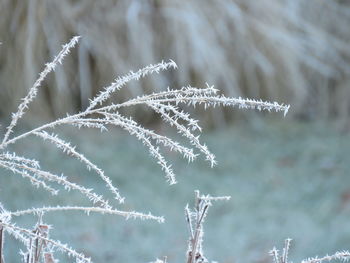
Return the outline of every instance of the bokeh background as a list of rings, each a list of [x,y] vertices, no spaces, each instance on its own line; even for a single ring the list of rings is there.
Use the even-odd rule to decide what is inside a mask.
[[[15,132],[20,132],[55,118],[84,109],[95,94],[118,76],[152,63],[172,59],[178,64],[178,69],[133,82],[117,93],[113,100],[120,101],[142,94],[190,85],[204,88],[207,81],[228,96],[239,96],[281,102],[292,105],[286,118],[278,114],[266,114],[224,109],[191,111],[206,129],[203,139],[217,156],[218,166],[211,169],[203,162],[189,164],[168,152],[168,158],[173,161],[179,184],[171,187],[166,184],[163,174],[141,144],[121,131],[112,129],[110,133],[66,129],[60,130],[62,136],[72,141],[84,153],[103,167],[127,199],[123,208],[146,211],[165,216],[167,222],[161,225],[151,222],[128,221],[112,216],[83,216],[75,214],[53,214],[46,217],[47,222],[55,226],[52,236],[91,256],[97,262],[149,262],[167,255],[169,263],[185,261],[187,231],[182,210],[187,202],[191,203],[195,189],[214,195],[232,195],[232,201],[214,205],[206,223],[205,250],[209,259],[221,262],[271,262],[267,252],[275,245],[281,247],[285,237],[294,238],[291,259],[295,262],[307,257],[329,253],[349,248],[350,234],[350,178],[350,138],[349,134],[350,108],[350,6],[348,1],[334,0],[245,0],[189,1],[102,0],[98,1],[48,0],[0,0],[0,107],[1,133],[8,123],[20,100],[27,92],[43,67],[74,34],[82,36],[80,43],[42,86],[39,96]],[[28,185],[25,181],[0,171],[0,201],[12,210],[48,204],[81,204],[80,197],[72,193],[54,198]],[[77,182],[89,185],[103,193],[103,184],[81,166],[48,145],[30,139],[13,146],[13,150],[40,159],[49,169],[58,173],[63,171]],[[154,113],[137,108],[126,113],[147,126],[170,135],[175,132],[163,125]],[[18,244],[9,239],[6,246],[9,262],[20,262],[17,252]],[[36,219],[20,218],[18,224],[31,225]]]

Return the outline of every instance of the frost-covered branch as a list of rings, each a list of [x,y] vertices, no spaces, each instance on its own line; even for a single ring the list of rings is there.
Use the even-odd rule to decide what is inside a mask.
[[[12,119],[10,124],[7,128],[7,130],[4,136],[2,143],[3,144],[8,140],[9,136],[13,130],[17,123],[20,118],[22,118],[29,104],[34,100],[37,95],[39,87],[49,73],[54,70],[57,64],[61,64],[64,58],[77,43],[80,37],[75,35],[67,44],[63,45],[62,49],[59,53],[52,61],[53,62],[47,63],[43,71],[39,74],[39,78],[36,80],[34,84],[30,89],[27,95],[23,98],[21,103],[18,107],[17,112],[12,114]]]
[[[7,215],[11,216],[21,216],[29,214],[39,214],[49,212],[72,211],[79,211],[84,212],[88,215],[91,213],[95,213],[115,215],[119,215],[124,217],[127,219],[131,219],[154,220],[160,223],[164,223],[164,217],[155,216],[149,213],[147,214],[142,213],[133,211],[122,211],[115,209],[108,209],[100,207],[93,207],[71,206],[57,206],[55,207],[49,207],[35,208],[18,211],[12,212],[6,212]]]

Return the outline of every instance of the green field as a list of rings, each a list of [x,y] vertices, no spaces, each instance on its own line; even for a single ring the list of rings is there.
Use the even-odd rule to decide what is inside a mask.
[[[64,137],[77,145],[79,150],[105,170],[127,199],[121,209],[142,211],[164,216],[166,220],[163,225],[150,221],[128,220],[118,216],[86,215],[78,213],[54,213],[45,215],[44,221],[55,226],[50,236],[61,241],[92,257],[94,262],[115,262],[144,263],[166,256],[171,263],[184,262],[188,236],[184,216],[184,207],[187,202],[192,204],[195,188],[212,195],[232,195],[231,201],[214,204],[209,213],[205,226],[205,250],[207,258],[221,263],[238,262],[272,262],[267,253],[273,246],[282,247],[284,238],[293,238],[290,259],[294,262],[313,256],[319,256],[350,248],[350,160],[350,135],[341,133],[329,124],[320,123],[314,124],[295,122],[285,119],[277,122],[272,120],[263,121],[259,119],[254,124],[238,123],[229,128],[204,134],[202,138],[217,157],[218,165],[212,169],[204,160],[189,164],[170,152],[164,154],[173,162],[173,168],[178,177],[178,185],[168,186],[161,170],[142,145],[133,138],[118,130],[104,133],[80,130],[63,130]],[[87,204],[80,195],[73,192],[52,197],[42,190],[32,188],[27,180],[1,170],[0,183],[1,202],[10,210],[22,209],[51,204]],[[43,167],[57,173],[62,171],[74,181],[94,188],[98,192],[105,192],[104,185],[94,174],[87,171],[84,166],[61,153],[48,143],[44,144],[34,138],[13,146],[13,150],[41,160]],[[7,237],[5,245],[7,262],[21,262],[16,250],[21,246]],[[35,217],[18,218],[18,226],[29,226],[35,222]],[[63,257],[60,262],[69,262]]]

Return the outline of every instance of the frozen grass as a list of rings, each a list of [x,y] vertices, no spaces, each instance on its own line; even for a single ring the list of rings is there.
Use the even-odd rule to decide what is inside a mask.
[[[93,204],[93,206],[77,205],[70,203],[62,205],[51,206],[45,205],[40,208],[30,208],[9,211],[0,202],[0,262],[4,261],[3,247],[4,243],[4,231],[17,240],[24,244],[26,251],[19,250],[25,263],[36,263],[42,260],[47,263],[56,262],[52,253],[59,251],[73,258],[78,262],[92,262],[89,253],[81,253],[58,240],[53,240],[49,235],[50,226],[44,223],[42,219],[46,212],[84,212],[88,215],[92,213],[119,215],[129,219],[155,220],[161,223],[165,221],[163,217],[131,210],[125,211],[116,209],[107,195],[91,187],[87,187],[79,182],[70,181],[72,176],[66,176],[58,172],[43,168],[36,159],[28,158],[18,155],[18,151],[25,156],[35,146],[17,149],[11,149],[13,145],[17,145],[18,141],[22,141],[34,136],[44,141],[48,141],[70,158],[80,161],[89,171],[93,171],[104,183],[106,188],[113,197],[112,202],[124,203],[124,198],[105,172],[81,153],[71,142],[61,138],[57,133],[49,133],[50,130],[59,128],[63,126],[72,126],[79,129],[86,128],[99,130],[105,132],[114,127],[118,127],[132,135],[148,148],[149,153],[156,161],[165,174],[169,185],[176,184],[176,179],[172,167],[165,158],[160,148],[167,153],[175,152],[191,163],[201,154],[211,167],[216,165],[215,155],[199,140],[202,129],[198,124],[198,120],[194,119],[181,107],[186,105],[192,107],[201,106],[205,109],[211,107],[226,107],[264,111],[283,112],[285,117],[290,106],[277,103],[266,102],[259,100],[227,97],[219,94],[217,89],[207,84],[205,88],[200,89],[189,86],[175,90],[169,88],[165,91],[142,95],[117,103],[111,102],[111,97],[131,81],[140,79],[155,73],[177,67],[176,63],[171,60],[146,66],[136,72],[132,71],[125,75],[116,78],[110,85],[106,86],[94,97],[89,100],[89,105],[83,110],[45,123],[18,134],[15,130],[17,124],[27,111],[33,101],[37,96],[42,85],[50,72],[54,71],[77,43],[80,37],[75,35],[67,44],[63,45],[61,51],[54,57],[52,61],[46,64],[26,96],[22,98],[16,112],[12,113],[10,122],[4,132],[4,136],[0,144],[1,155],[0,166],[6,170],[28,179],[32,185],[47,191],[57,197],[60,190],[65,192],[73,190],[78,192]],[[142,105],[154,111],[168,127],[173,127],[193,148],[188,148],[182,141],[175,140],[152,129],[148,129],[138,122],[119,112],[123,109]],[[197,216],[195,230],[195,237],[191,238],[192,245],[189,249],[188,255],[189,263],[198,262],[196,252],[201,250],[201,239],[197,234],[202,235],[202,220],[210,204],[205,201],[204,206],[196,206]],[[11,218],[31,214],[38,217],[34,230],[17,226]],[[197,196],[196,200],[202,200]]]
[[[109,203],[110,195],[121,204],[125,202],[117,188],[113,186],[111,179],[99,168],[99,164],[92,163],[88,158],[103,154],[95,150],[103,144],[94,145],[92,152],[87,151],[87,158],[79,152],[69,143],[76,138],[64,139],[55,134],[48,134],[48,130],[69,125],[78,128],[96,128],[102,132],[118,127],[134,136],[148,148],[150,154],[157,162],[165,173],[169,184],[176,184],[175,175],[160,151],[160,146],[165,153],[173,158],[173,162],[178,163],[177,158],[169,152],[176,152],[190,163],[201,153],[212,168],[216,163],[215,157],[206,146],[199,141],[199,136],[202,131],[197,121],[179,107],[182,105],[211,107],[224,106],[265,111],[288,112],[289,105],[238,98],[227,97],[218,94],[218,90],[209,85],[205,88],[199,89],[189,86],[176,90],[169,88],[165,91],[139,96],[120,102],[112,103],[112,95],[132,80],[138,80],[150,74],[177,67],[173,60],[150,65],[117,78],[96,95],[83,110],[41,125],[18,134],[14,128],[25,113],[33,100],[37,97],[38,89],[45,80],[46,76],[56,67],[76,44],[80,37],[74,37],[65,45],[52,62],[47,63],[27,95],[22,99],[17,111],[12,114],[12,119],[5,131],[0,147],[2,151],[0,165],[7,170],[26,178],[34,185],[52,193],[58,199],[52,198],[54,206],[47,205],[48,200],[40,195],[36,196],[44,207],[31,209],[32,205],[28,204],[22,208],[11,207],[11,201],[4,199],[6,210],[0,205],[0,238],[0,261],[3,262],[3,230],[12,237],[23,242],[26,248],[25,252],[21,252],[24,262],[33,263],[39,262],[42,254],[46,263],[57,262],[52,259],[54,252],[60,251],[76,259],[76,262],[90,262],[90,256],[101,255],[105,242],[115,244],[107,239],[107,235],[97,238],[103,231],[95,233],[98,229],[95,224],[89,224],[89,236],[82,239],[78,247],[87,239],[90,245],[98,240],[90,252],[88,246],[81,249],[82,253],[48,236],[49,226],[43,223],[42,218],[47,211],[65,213],[80,211],[88,213],[97,212],[104,215],[114,214],[123,215],[126,219],[133,218],[150,219],[164,222],[163,217],[155,217],[151,213],[145,214],[134,212],[134,207],[143,211],[145,207],[155,202],[151,196],[136,205],[123,205],[127,210],[117,210]],[[32,149],[38,147],[32,135],[53,144],[71,159],[77,159],[101,178],[104,182],[109,194],[95,186],[95,180],[77,177],[78,171],[65,177],[57,175],[67,167],[58,158],[54,159],[55,164],[46,161],[42,169],[37,160],[45,156],[30,156]],[[174,128],[194,149],[188,148],[176,139],[172,140],[163,129],[148,129],[119,111],[123,109],[139,105],[146,106],[158,114],[164,123]],[[202,259],[202,221],[209,206],[208,197],[201,198],[197,194],[197,200],[205,200],[200,204],[196,204],[193,220],[197,221],[196,225],[191,225],[191,213],[187,210],[187,222],[191,231],[191,236],[187,253],[188,263],[199,263]],[[122,170],[115,181],[126,185],[125,176],[137,186],[134,191],[129,189],[128,193],[138,197],[140,180],[145,178],[131,178],[131,168],[142,163],[140,157],[134,156],[133,161],[128,168]],[[267,169],[267,179],[269,184],[279,188],[279,181],[270,177],[281,174],[284,166],[291,166],[293,162],[288,155],[277,160],[280,167],[275,170]],[[35,229],[17,226],[13,218],[24,214],[35,214],[37,221]],[[269,148],[264,152],[260,152],[259,161],[255,162],[251,155],[247,155],[247,165],[258,167],[258,176],[263,170],[261,164],[262,157],[267,156],[271,157],[280,151],[271,152]],[[189,182],[185,182],[186,186],[190,185],[192,189],[202,185],[221,190],[217,183],[223,181],[216,177],[211,182],[202,178],[206,173],[202,171],[194,188]],[[72,216],[63,226],[62,232],[73,235],[77,228],[87,223],[81,223],[83,217],[81,215],[78,222],[74,222]],[[57,194],[61,187],[68,191],[73,189],[78,191],[88,199],[84,202],[74,194]],[[326,260],[334,259],[349,260],[349,252],[345,251],[322,258]],[[324,160],[321,166],[326,170],[332,170],[335,162]],[[287,239],[281,263],[287,263],[287,251],[289,247],[289,239]],[[80,138],[86,139],[79,145],[84,150],[82,146],[90,144],[88,137],[83,137],[83,133],[79,133]],[[264,232],[268,231],[259,224],[245,220],[249,227],[253,224]],[[104,225],[106,232],[113,232],[114,223],[108,223]],[[220,148],[224,148],[227,155],[228,138],[218,135],[225,143]],[[302,190],[305,185],[294,178],[295,186]],[[275,263],[280,262],[277,256],[277,250],[273,249],[270,253],[275,257]],[[347,204],[349,198],[346,191],[342,196],[343,203]],[[215,239],[221,239],[222,224],[217,231]],[[167,203],[163,209],[174,212],[171,203]],[[293,200],[291,192],[283,191],[284,195],[288,196],[287,201]],[[28,145],[17,146],[17,141],[27,141]],[[87,200],[91,201],[95,207],[85,206]],[[318,262],[317,257],[303,262]],[[55,215],[44,219],[57,221]],[[115,140],[106,135],[110,144]],[[74,172],[74,167],[69,167],[68,173]],[[264,189],[265,193],[274,191],[274,189]],[[159,189],[153,189],[153,193],[160,194]],[[279,196],[274,196],[275,200],[284,200]],[[267,201],[260,197],[259,204]],[[255,207],[251,207],[251,211],[260,211]],[[25,186],[20,186],[20,192],[24,191]],[[8,183],[4,182],[2,186],[8,188]],[[214,145],[218,145],[219,140],[214,140]],[[219,216],[217,211],[214,215],[217,220]],[[115,252],[120,246],[113,246]],[[79,205],[75,206],[74,201],[79,201]],[[298,175],[296,168],[291,170]],[[230,226],[223,230],[229,232]],[[116,170],[112,169],[111,174],[115,174]],[[250,150],[256,152],[256,146]],[[253,241],[259,241],[258,235]],[[56,169],[58,162],[61,169]],[[260,244],[267,244],[262,239]],[[150,170],[147,175],[155,173]],[[274,216],[273,210],[268,214]],[[284,202],[284,210],[288,207]],[[291,216],[293,223],[297,221]],[[71,231],[67,225],[73,226]],[[294,186],[287,182],[288,187]],[[141,184],[143,190],[146,184]],[[196,252],[200,253],[198,260]],[[322,213],[327,209],[321,208]],[[305,145],[297,149],[304,149]],[[245,152],[238,150],[238,154]],[[306,223],[305,219],[299,223]],[[259,192],[253,188],[254,193]],[[152,182],[147,177],[146,181]],[[259,234],[257,229],[254,234]],[[151,230],[150,235],[155,235]],[[53,172],[47,172],[46,168]],[[251,182],[256,184],[258,180]],[[245,198],[249,197],[246,192]],[[145,168],[141,166],[144,173]],[[179,201],[175,196],[174,200]],[[195,148],[198,153],[194,153]],[[55,157],[49,153],[50,157]]]
[[[93,131],[82,131],[78,134],[71,130],[64,130],[64,138],[74,141],[88,157],[93,156],[97,164],[106,168],[106,172],[128,197],[128,204],[121,207],[125,210],[149,211],[166,216],[166,224],[139,221],[125,222],[121,217],[92,215],[81,220],[81,214],[72,212],[45,215],[46,222],[55,226],[52,237],[67,243],[94,258],[96,262],[127,262],[138,263],[168,256],[168,262],[184,262],[188,235],[182,209],[193,196],[193,188],[214,195],[232,195],[231,201],[212,207],[206,222],[204,247],[207,258],[221,262],[271,262],[268,252],[275,246],[280,247],[286,237],[294,238],[289,257],[294,262],[317,255],[321,256],[348,248],[350,241],[350,224],[348,219],[350,215],[350,168],[348,160],[350,153],[350,136],[337,133],[330,125],[300,123],[288,121],[246,124],[240,123],[224,131],[206,134],[204,139],[216,154],[219,165],[210,170],[204,161],[185,166],[183,161],[170,154],[177,170],[179,184],[175,187],[168,187],[160,170],[144,148],[132,138],[121,132],[113,135],[97,136]],[[82,166],[46,144],[38,144],[32,140],[25,140],[21,147],[13,146],[13,150],[19,154],[29,148],[34,149],[29,157],[47,160],[46,165],[56,171],[61,171],[63,167],[75,174],[74,181],[93,186],[98,191],[103,189],[94,176],[86,177]],[[15,177],[7,177],[3,170],[0,179],[0,192],[7,205],[15,210],[47,204],[45,191],[34,191],[26,182]],[[51,199],[52,205],[81,202],[81,196],[70,193]],[[5,253],[10,262],[18,262],[17,243]],[[20,225],[31,227],[36,220],[29,222],[28,217],[26,222],[19,220]],[[10,248],[11,241],[8,237],[5,248]]]

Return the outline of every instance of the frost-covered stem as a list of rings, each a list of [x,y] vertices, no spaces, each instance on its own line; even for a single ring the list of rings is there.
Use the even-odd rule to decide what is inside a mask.
[[[5,161],[0,161],[0,167],[2,167],[13,172],[14,173],[20,174],[23,178],[28,178],[31,182],[34,185],[38,187],[40,186],[44,189],[48,191],[53,195],[57,195],[58,194],[58,190],[55,189],[48,185],[43,181],[36,178],[25,171],[29,169],[29,168],[34,169],[36,168],[27,167],[17,163],[13,163]],[[24,170],[20,170],[16,168],[24,169],[26,169]]]
[[[192,240],[192,248],[191,253],[189,258],[188,263],[194,263],[197,261],[195,261],[197,254],[197,249],[199,253],[199,245],[200,237],[202,234],[202,227],[199,221],[196,222],[196,227],[194,237]]]
[[[63,124],[67,122],[73,116],[68,116],[68,117],[61,119],[59,119],[50,123],[45,124],[39,127],[33,129],[29,131],[19,135],[7,141],[2,143],[0,146],[0,150],[5,148],[10,144],[12,144],[19,140],[24,138],[30,135],[33,135],[35,131],[36,132],[37,132],[50,128],[54,128],[55,126]],[[76,114],[79,115],[81,114]]]
[[[279,254],[277,249],[276,248],[275,246],[269,253],[273,258],[274,263],[280,263]]]
[[[111,179],[105,175],[103,170],[98,167],[84,156],[84,155],[80,153],[75,150],[75,147],[73,147],[68,143],[57,137],[57,135],[51,135],[46,132],[34,132],[34,134],[40,137],[44,140],[48,140],[55,144],[57,147],[61,149],[69,155],[70,155],[76,158],[80,161],[86,164],[88,169],[91,169],[95,171],[99,176],[106,184],[107,188],[114,194],[116,201],[117,199],[120,203],[124,203],[124,198],[120,195],[119,191],[112,183]]]
[[[49,212],[70,211],[80,211],[84,212],[88,214],[92,212],[96,213],[105,214],[110,214],[123,216],[127,219],[134,218],[134,219],[139,218],[143,220],[154,220],[160,223],[164,223],[164,218],[160,216],[155,216],[149,213],[147,214],[142,213],[133,211],[122,211],[114,209],[108,209],[100,207],[91,207],[71,206],[58,206],[54,207],[49,207],[35,208],[24,210],[12,212],[7,212],[8,215],[13,216],[21,216],[29,214],[36,214]]]
[[[102,111],[110,109],[111,106],[108,106],[100,108],[94,110],[81,112],[76,114],[65,117],[43,125],[39,127],[33,129],[10,139],[5,142],[0,143],[0,150],[6,148],[7,146],[27,137],[34,134],[34,133],[43,131],[43,130],[55,128],[55,127],[60,125],[74,123],[74,121],[78,119],[86,116],[92,114]]]
[[[231,198],[231,196],[218,196],[214,197],[209,195],[202,195],[200,198],[203,200],[210,202],[213,201],[229,201]]]
[[[203,233],[203,221],[206,216],[209,206],[211,205],[210,202],[205,201],[205,202],[203,205],[203,207],[201,207],[197,226],[196,230],[198,233],[197,243],[198,248],[197,246],[198,253],[200,253],[200,256],[203,256],[202,253]]]
[[[120,117],[122,116],[114,114],[110,114],[106,112],[100,112],[100,113],[105,115],[107,119],[107,120],[111,121],[111,123],[121,127],[127,131],[131,134],[135,134],[137,139],[141,141],[148,147],[150,155],[156,159],[158,160],[158,164],[159,164],[166,174],[166,177],[170,184],[176,184],[176,179],[172,169],[171,170],[171,165],[168,165],[165,159],[161,153],[160,154],[159,148],[154,146],[148,136],[142,132],[138,132],[133,128],[128,125],[123,124],[118,118],[122,118]]]
[[[210,163],[212,168],[216,163],[215,156],[209,151],[206,145],[202,145],[199,140],[199,136],[194,136],[189,129],[178,123],[177,119],[172,117],[166,112],[161,104],[153,104],[153,103],[149,105],[154,111],[160,114],[164,121],[168,123],[172,126],[174,125],[177,129],[181,135],[189,139],[190,143],[198,149],[206,156],[206,161],[207,159]]]
[[[193,161],[197,156],[197,154],[194,154],[192,149],[181,145],[177,142],[165,136],[160,135],[151,130],[145,128],[140,125],[136,122],[129,118],[124,117],[117,112],[112,114],[105,112],[97,112],[103,115],[113,117],[116,119],[114,122],[108,119],[89,119],[89,122],[93,123],[108,124],[118,125],[123,127],[126,126],[130,128],[130,131],[134,131],[134,133],[142,133],[146,135],[155,140],[157,144],[162,144],[166,147],[169,147],[172,152],[173,150],[182,154],[184,158],[187,158],[189,162]]]
[[[37,168],[40,168],[40,166],[39,162],[33,159],[29,159],[22,156],[17,156],[16,153],[4,152],[6,153],[0,154],[0,160],[4,160],[12,162],[16,162],[23,163],[30,166]]]
[[[171,60],[168,62],[162,62],[155,65],[150,65],[145,67],[141,69],[136,72],[132,72],[132,71],[128,74],[122,77],[116,79],[111,85],[107,87],[97,96],[92,100],[91,101],[89,106],[86,111],[92,110],[97,104],[101,104],[111,96],[111,94],[118,90],[127,83],[132,80],[136,80],[149,74],[151,74],[155,72],[157,73],[161,70],[166,70],[169,68],[177,68],[177,66],[175,62]]]
[[[15,166],[29,172],[36,174],[37,176],[42,178],[48,181],[52,181],[64,186],[66,190],[68,190],[73,189],[78,191],[87,197],[95,204],[96,203],[100,203],[100,205],[107,209],[109,209],[112,207],[108,204],[108,200],[104,200],[103,196],[97,195],[96,193],[92,192],[92,189],[88,189],[80,185],[73,183],[69,181],[64,177],[62,176],[58,176],[49,172],[30,167],[23,164],[18,164],[14,163]],[[15,170],[15,171],[23,176],[30,177],[29,175],[24,172],[19,171]],[[43,183],[44,182],[40,181],[38,182],[44,187]],[[13,170],[10,166],[9,170]],[[45,189],[49,190],[47,187]],[[1,161],[0,164],[1,166]]]
[[[36,132],[38,132],[42,131],[46,129],[54,128],[57,126],[65,124],[74,123],[75,119],[83,117],[90,114],[96,113],[99,109],[88,112],[81,112],[74,115],[70,115],[68,116],[43,125],[39,127],[33,129],[17,136],[5,142],[0,144],[0,150],[5,148],[10,144],[12,144],[31,135],[32,135]]]
[[[171,103],[185,103],[194,105],[197,104],[203,104],[207,107],[212,106],[214,107],[218,105],[228,106],[232,107],[237,106],[240,108],[252,109],[265,110],[269,111],[273,110],[277,112],[283,112],[285,116],[289,112],[290,105],[279,104],[276,102],[260,101],[250,99],[236,98],[230,98],[222,96],[191,96],[187,97],[166,98],[156,99],[151,102],[162,103],[160,104]]]
[[[96,113],[102,109],[98,109],[87,112],[86,111],[82,112],[62,118],[33,129],[17,136],[5,142],[0,144],[0,150],[6,148],[7,146],[27,137],[34,134],[34,133],[43,131],[43,130],[55,128],[55,127],[60,125],[74,123],[75,120],[79,118],[85,117],[87,115]]]
[[[190,240],[193,240],[194,239],[193,226],[191,214],[191,212],[189,208],[188,203],[185,208],[185,215],[189,231],[190,235]]]
[[[309,258],[302,261],[302,263],[319,263],[325,261],[339,260],[348,261],[350,258],[350,252],[348,251],[339,251],[332,255],[327,255],[321,258],[316,257],[314,258]]]
[[[218,90],[210,86],[206,88],[201,88],[201,89],[190,86],[186,86],[188,87],[183,87],[180,89],[172,90],[168,89],[167,91],[159,92],[147,95],[143,95],[119,104],[122,107],[126,106],[130,106],[142,103],[146,103],[154,101],[170,99],[178,98],[191,97],[195,95],[215,95],[218,91]]]
[[[196,198],[195,199],[195,207],[194,212],[191,212],[187,205],[185,208],[185,213],[186,219],[190,232],[189,246],[187,254],[187,263],[196,263],[203,262],[205,263],[209,261],[204,257],[203,252],[202,246],[203,240],[203,223],[206,216],[209,208],[211,204],[210,200],[216,201],[223,200],[228,200],[231,198],[227,196],[219,197],[212,197],[208,195],[204,196],[204,195],[201,196],[199,191],[195,191]],[[192,215],[195,219],[195,226],[193,226],[192,219]]]
[[[38,237],[32,238],[30,240],[30,244],[28,248],[27,263],[36,263],[40,262],[41,257],[46,247],[46,241],[42,238],[48,238],[49,225],[38,224],[36,228],[33,232]]]
[[[9,136],[13,130],[17,123],[20,118],[24,115],[25,111],[28,107],[29,103],[37,96],[38,89],[48,74],[53,71],[58,63],[61,64],[63,59],[70,51],[70,49],[74,47],[78,41],[80,37],[76,36],[71,39],[69,43],[64,45],[62,49],[59,53],[53,60],[51,63],[47,63],[43,71],[39,74],[39,78],[36,80],[34,84],[30,89],[27,95],[22,99],[22,103],[19,106],[17,112],[12,114],[12,119],[10,124],[7,128],[7,130],[4,136],[2,143],[3,144],[8,140]]]
[[[288,255],[291,241],[293,240],[289,238],[288,237],[285,241],[285,243],[282,256],[281,261],[283,263],[288,263]]]

